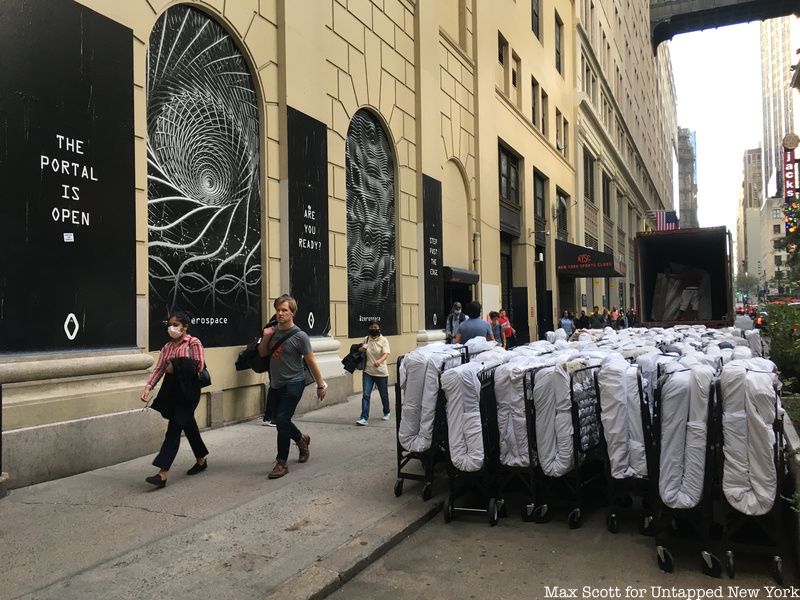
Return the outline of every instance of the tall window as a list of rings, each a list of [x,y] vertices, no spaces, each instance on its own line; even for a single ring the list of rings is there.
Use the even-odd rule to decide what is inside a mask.
[[[536,218],[545,219],[545,200],[546,178],[539,172],[534,170],[534,213]]]
[[[563,119],[562,114],[560,110],[556,108],[555,112],[556,130],[556,147],[559,152],[561,152],[563,147]]]
[[[540,90],[539,85],[535,78],[531,77],[532,107],[531,105],[532,112],[532,124],[538,129],[540,125],[540,109],[539,104]]]
[[[563,47],[562,45],[563,23],[557,13],[555,15],[555,30],[554,34],[555,52],[555,65],[558,72],[563,74],[562,67],[562,55]]]
[[[584,196],[587,201],[594,203],[594,158],[584,146],[583,175],[584,173]]]
[[[547,137],[549,133],[548,124],[549,120],[549,116],[548,95],[543,89],[541,92],[541,125],[540,129],[543,135]]]
[[[531,21],[532,31],[537,38],[541,39],[540,24],[540,8],[541,0],[531,0]]]
[[[557,188],[556,195],[556,212],[557,234],[558,239],[566,241],[568,236],[568,217],[567,213],[568,209],[568,202],[569,198],[565,192]]]
[[[611,217],[611,180],[609,176],[603,171],[602,178],[602,191],[603,213],[606,217]]]
[[[773,227],[773,234],[777,235],[781,234],[782,226],[779,224],[774,224]]]
[[[565,158],[569,159],[569,136],[570,134],[568,121],[565,118],[563,121],[563,148],[562,153]]]
[[[518,181],[518,158],[507,149],[501,145],[499,148],[499,194],[501,199],[513,204],[519,204]]]

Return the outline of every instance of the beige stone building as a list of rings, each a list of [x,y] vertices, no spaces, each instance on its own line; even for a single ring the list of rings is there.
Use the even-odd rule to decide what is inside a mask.
[[[647,221],[646,212],[673,208],[673,164],[676,151],[677,122],[674,86],[668,48],[662,44],[654,57],[649,39],[649,12],[647,2],[635,2],[625,5],[607,0],[578,0],[576,4],[578,25],[576,38],[577,82],[577,124],[575,141],[578,200],[574,207],[575,228],[570,237],[575,243],[593,247],[614,256],[615,260],[625,264],[624,277],[579,280],[575,289],[580,307],[634,305],[634,239],[636,232],[655,226]],[[561,279],[564,286],[559,297],[562,306],[570,300],[569,281]]]
[[[143,455],[158,448],[164,427],[162,418],[141,410],[139,396],[161,344],[167,301],[195,306],[213,385],[203,390],[197,422],[210,428],[254,417],[264,408],[264,377],[232,368],[237,354],[270,316],[272,300],[288,290],[300,300],[299,323],[311,333],[313,350],[330,385],[329,401],[342,401],[362,384],[342,369],[340,358],[365,334],[368,320],[378,320],[391,343],[392,382],[397,357],[421,344],[443,339],[442,325],[452,300],[480,300],[485,311],[508,308],[520,342],[538,338],[551,326],[557,310],[602,303],[630,305],[633,292],[633,236],[646,227],[645,210],[671,207],[671,174],[675,129],[674,94],[667,51],[649,52],[646,3],[637,1],[629,12],[617,13],[611,1],[342,0],[268,1],[79,0],[81,5],[131,30],[135,228],[135,299],[131,299],[132,343],[110,348],[81,345],[77,329],[64,350],[0,353],[0,379],[3,383],[3,465],[16,487]],[[623,279],[586,281],[558,277],[556,239],[609,252],[628,269]],[[317,406],[308,389],[300,411]],[[178,207],[175,202],[191,202],[196,211]]]

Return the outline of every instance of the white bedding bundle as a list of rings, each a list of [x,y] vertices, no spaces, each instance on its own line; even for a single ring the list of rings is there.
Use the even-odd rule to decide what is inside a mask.
[[[720,378],[720,386],[722,394],[722,414],[724,461],[723,474],[723,491],[728,502],[738,511],[748,515],[764,515],[773,507],[777,489],[777,475],[773,458],[773,448],[776,440],[773,426],[778,408],[775,387],[778,383],[775,365],[766,359],[733,360],[723,368]]]
[[[411,452],[423,452],[429,450],[431,446],[439,385],[439,377],[443,365],[447,368],[460,364],[460,351],[452,346],[441,344],[430,344],[416,349],[405,356],[400,368],[400,385],[403,392],[402,401],[402,411],[398,434],[398,441],[405,450]]]
[[[687,367],[677,361],[665,365],[661,383],[661,441],[659,491],[662,501],[670,508],[685,509],[695,507],[702,498],[706,457],[708,411],[714,368],[704,364]]]
[[[644,434],[642,420],[639,380],[639,368],[630,364],[619,355],[610,355],[603,362],[598,372],[598,384],[600,393],[601,417],[608,453],[611,475],[614,479],[635,478],[644,478],[648,475]]]

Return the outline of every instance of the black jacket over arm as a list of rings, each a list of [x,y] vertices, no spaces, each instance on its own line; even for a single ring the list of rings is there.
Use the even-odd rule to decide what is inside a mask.
[[[182,427],[186,426],[193,416],[200,399],[200,384],[197,371],[198,361],[190,358],[177,357],[170,360],[174,369],[172,374],[166,373],[161,388],[151,407],[161,413],[164,418],[175,422]]]

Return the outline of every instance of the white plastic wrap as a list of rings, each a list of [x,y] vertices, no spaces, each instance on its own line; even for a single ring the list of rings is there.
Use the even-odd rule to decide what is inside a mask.
[[[477,375],[485,367],[480,363],[471,362],[447,371],[441,376],[441,386],[447,400],[446,410],[448,429],[448,439],[451,462],[456,469],[466,472],[474,472],[480,470],[484,463],[484,449],[480,409],[480,394],[481,384]]]
[[[666,506],[678,509],[695,508],[702,498],[706,458],[708,408],[714,369],[708,365],[700,364],[690,367],[675,362],[665,365],[661,388],[661,441],[659,487],[659,494]]]
[[[766,359],[756,359],[733,361],[725,366],[720,377],[720,385],[723,399],[722,414],[724,460],[723,473],[723,492],[730,505],[740,512],[754,516],[766,514],[773,506],[777,490],[777,475],[773,458],[775,439],[773,424],[776,418],[776,392],[777,376],[774,372],[774,364]]]

